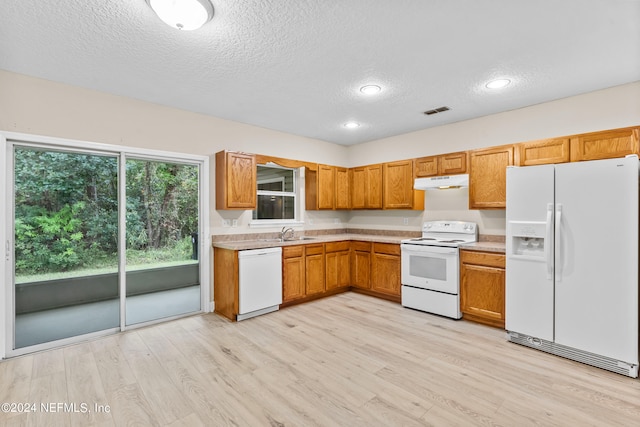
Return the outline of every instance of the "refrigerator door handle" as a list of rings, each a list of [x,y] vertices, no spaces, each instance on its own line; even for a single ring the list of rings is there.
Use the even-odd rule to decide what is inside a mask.
[[[561,229],[562,208],[562,204],[558,203],[556,206],[555,225],[555,281],[560,282],[562,278],[562,266],[563,266],[561,242],[562,242]]]
[[[553,253],[552,246],[553,248],[552,240],[553,232],[552,234],[553,226],[553,203],[547,204],[546,229],[546,233],[544,246],[545,256],[547,271],[547,280],[553,280]]]

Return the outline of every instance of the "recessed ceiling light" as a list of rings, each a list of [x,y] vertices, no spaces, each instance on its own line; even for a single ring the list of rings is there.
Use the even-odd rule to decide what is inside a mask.
[[[382,88],[380,86],[376,85],[365,85],[360,88],[360,92],[367,95],[372,95],[376,94],[380,92]]]
[[[490,89],[497,89],[505,87],[511,83],[512,82],[508,79],[496,79],[486,84],[486,87]]]
[[[213,17],[213,7],[210,0],[146,0],[150,6],[162,21],[172,27],[182,30],[194,30],[201,27]]]
[[[343,125],[345,128],[351,129],[355,129],[361,126],[360,125],[360,124],[356,122],[352,121],[348,122]]]

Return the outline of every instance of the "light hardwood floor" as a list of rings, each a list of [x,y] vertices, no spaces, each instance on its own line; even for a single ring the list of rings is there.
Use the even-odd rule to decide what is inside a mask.
[[[504,331],[464,321],[455,321],[403,308],[398,304],[354,293],[346,293],[233,324],[214,314],[199,315],[58,349],[0,362],[0,402],[37,404],[36,413],[0,413],[0,425],[69,426],[109,425],[174,426],[416,426],[491,425],[514,426],[628,426],[640,424],[640,381],[506,342]],[[61,412],[43,412],[41,404],[51,404]],[[108,406],[110,412],[95,411],[95,405]],[[55,403],[68,404],[59,410]]]

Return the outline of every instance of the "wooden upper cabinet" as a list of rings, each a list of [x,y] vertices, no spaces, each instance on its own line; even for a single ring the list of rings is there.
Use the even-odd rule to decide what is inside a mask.
[[[442,175],[447,175],[462,174],[467,172],[467,152],[456,152],[436,156],[432,156],[419,158],[414,160],[415,177],[428,177]]]
[[[502,209],[506,208],[506,170],[507,166],[514,165],[514,145],[502,146],[476,150],[471,151],[469,155],[470,165],[469,204],[469,209]]]
[[[630,154],[639,154],[639,127],[632,127],[600,132],[578,135],[571,138],[571,161],[581,161],[623,157]]]
[[[467,162],[468,152],[457,152],[455,153],[450,153],[439,156],[438,161],[438,175],[447,175],[462,174],[467,172]]]
[[[251,210],[256,208],[257,198],[257,189],[256,185],[257,175],[257,169],[255,156],[251,154],[227,151],[216,152],[216,209],[222,210],[231,209],[236,209]]]
[[[350,178],[351,200],[351,209],[366,209],[366,180],[365,167],[357,167],[349,170]]]
[[[335,167],[335,209],[350,209],[350,184],[349,171],[347,168],[339,167]]]
[[[386,163],[383,164],[383,205],[384,209],[424,209],[424,191],[416,190],[413,189],[414,179],[413,164],[412,160],[399,161]]]
[[[336,172],[335,167],[326,165],[318,165],[317,193],[318,201],[318,209],[335,209],[335,191],[336,179],[335,181]]]
[[[366,167],[367,197],[367,208],[376,209],[381,209],[383,206],[383,174],[382,165],[379,164],[375,165],[370,165]]]
[[[313,210],[350,209],[350,184],[349,171],[347,168],[324,165],[317,165],[317,170],[309,168],[306,169],[305,176],[305,201],[307,210]]]
[[[418,158],[414,160],[415,173],[415,177],[429,177],[438,175],[438,156],[431,156],[427,157]]]
[[[383,173],[381,164],[369,165],[350,169],[351,209],[382,209],[382,202],[383,198],[382,191],[382,179]]]
[[[518,145],[520,166],[530,166],[546,164],[570,162],[570,138],[558,138],[556,139],[551,139],[522,143]]]

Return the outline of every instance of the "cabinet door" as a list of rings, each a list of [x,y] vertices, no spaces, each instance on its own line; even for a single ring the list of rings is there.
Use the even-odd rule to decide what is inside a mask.
[[[401,265],[400,260],[400,256],[374,252],[373,254],[371,280],[371,289],[383,293],[394,296],[400,296],[400,288],[401,284],[400,279]]]
[[[305,296],[305,271],[306,267],[304,257],[300,256],[301,257],[283,258],[283,303],[301,298]]]
[[[505,272],[504,268],[462,263],[461,266],[461,310],[464,318],[497,327],[504,328],[505,320]]]
[[[469,209],[502,209],[506,208],[506,167],[514,164],[514,145],[495,147],[485,149],[470,151],[470,172],[469,205]]]
[[[335,188],[336,184],[335,179],[335,168],[327,165],[318,165],[318,187],[317,191],[318,203],[318,209],[334,209],[335,205]]]
[[[306,278],[306,296],[324,292],[325,290],[325,280],[324,249],[323,245],[307,245],[305,250],[306,254],[305,256]]]
[[[623,157],[629,154],[639,154],[639,136],[640,128],[636,127],[634,128],[626,128],[580,135],[571,138],[571,161],[581,161]]]
[[[415,171],[415,177],[429,177],[438,175],[438,156],[429,156],[415,159],[414,163]]]
[[[257,169],[255,156],[250,154],[223,151],[216,154],[216,209],[241,209],[248,210],[256,208],[257,198],[256,182],[257,176]]]
[[[366,192],[367,187],[366,182],[366,171],[364,167],[359,167],[350,169],[351,199],[351,209],[366,209]]]
[[[467,152],[457,152],[455,153],[450,153],[439,156],[438,161],[438,174],[443,175],[462,174],[467,172]]]
[[[371,266],[371,254],[370,249],[365,251],[359,250],[353,250],[351,257],[351,285],[358,288],[367,289],[371,288],[370,278]]]
[[[335,167],[335,209],[350,209],[350,184],[349,173],[347,168]]]
[[[366,182],[366,192],[365,207],[372,209],[382,209],[383,205],[383,174],[382,165],[370,165],[365,168]]]
[[[306,282],[306,267],[305,260],[304,245],[297,245],[293,246],[286,246],[282,248],[283,270],[283,302],[286,302],[301,298],[305,296]]]
[[[326,290],[329,290],[341,287],[345,287],[350,285],[350,263],[349,250],[345,251],[326,253],[325,260],[325,270],[326,274],[325,278],[326,284]]]
[[[386,163],[383,166],[383,189],[384,193],[383,198],[385,209],[408,209],[413,208],[413,198],[414,194],[413,185],[413,163],[411,160]]]
[[[530,166],[546,164],[570,162],[570,138],[559,138],[557,139],[552,139],[522,143],[518,145],[521,166]]]

